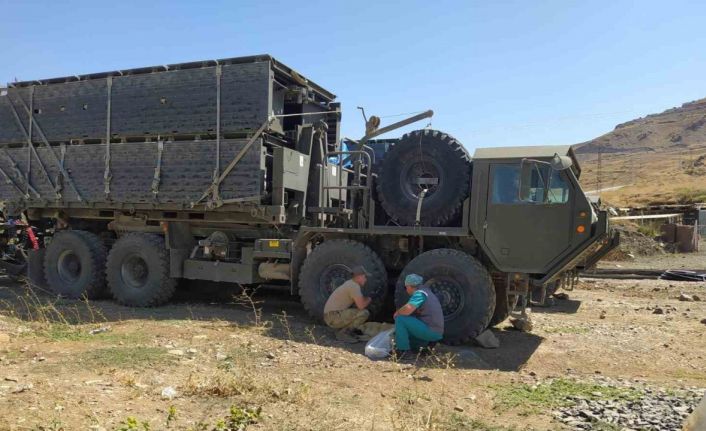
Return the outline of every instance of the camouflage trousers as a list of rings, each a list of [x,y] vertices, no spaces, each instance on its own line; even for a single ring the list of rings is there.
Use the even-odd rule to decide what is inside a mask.
[[[369,311],[365,309],[361,310],[354,308],[348,308],[348,309],[337,311],[333,311],[329,312],[324,315],[324,322],[330,327],[337,330],[348,329],[354,329],[366,322],[370,315]]]

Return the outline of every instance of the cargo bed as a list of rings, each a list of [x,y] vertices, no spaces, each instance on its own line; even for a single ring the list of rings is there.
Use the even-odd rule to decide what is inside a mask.
[[[267,55],[167,65],[33,81],[15,82],[0,90],[0,199],[16,209],[85,207],[107,209],[124,209],[133,206],[161,209],[191,209],[194,203],[204,203],[203,197],[218,176],[225,175],[218,184],[217,191],[206,210],[224,206],[222,202],[251,202],[259,206],[272,186],[271,168],[274,149],[278,147],[292,148],[301,125],[321,120],[327,123],[328,142],[338,143],[340,109],[333,94]],[[226,167],[235,161],[235,167],[224,175]]]

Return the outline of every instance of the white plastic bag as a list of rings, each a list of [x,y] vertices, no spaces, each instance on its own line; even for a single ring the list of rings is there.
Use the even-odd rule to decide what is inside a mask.
[[[371,359],[384,359],[390,355],[392,348],[392,337],[394,332],[394,328],[392,328],[379,333],[369,340],[365,347],[365,355]]]

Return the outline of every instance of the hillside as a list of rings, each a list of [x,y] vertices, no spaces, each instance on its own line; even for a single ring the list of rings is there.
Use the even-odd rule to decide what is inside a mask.
[[[605,190],[600,194],[603,200],[619,206],[654,204],[699,202],[706,201],[706,99],[700,99],[662,112],[618,124],[614,130],[590,141],[575,145],[583,168],[582,183],[587,190]],[[600,154],[601,161],[599,176],[598,159]]]

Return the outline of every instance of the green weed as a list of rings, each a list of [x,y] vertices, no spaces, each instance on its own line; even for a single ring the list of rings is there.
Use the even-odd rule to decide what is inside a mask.
[[[443,429],[452,430],[485,431],[517,431],[515,427],[510,428],[488,424],[488,423],[476,419],[472,419],[455,412],[453,412],[444,425]]]
[[[176,421],[177,417],[177,411],[175,406],[174,405],[170,405],[168,410],[168,414],[166,420],[166,428],[170,428],[172,424]]]
[[[637,231],[642,234],[650,238],[654,238],[660,236],[661,232],[658,226],[651,224],[643,224],[645,225],[640,225],[637,227]]]
[[[62,424],[62,422],[56,419],[54,419],[47,425],[37,425],[31,429],[33,430],[31,431],[64,431],[68,429]]]
[[[129,417],[122,421],[119,425],[116,431],[151,431],[151,428],[148,422],[144,421],[140,421],[134,417]]]
[[[706,190],[700,189],[681,188],[676,191],[675,196],[678,203],[683,204],[699,203],[706,202]]]
[[[583,398],[589,400],[616,400],[620,399],[629,400],[639,399],[642,394],[639,390],[632,388],[622,388],[581,382],[565,379],[557,379],[549,382],[536,385],[522,384],[516,384],[505,386],[495,386],[496,396],[496,408],[505,410],[520,407],[524,409],[526,414],[534,413],[547,408],[565,407],[575,405],[575,398]]]
[[[139,332],[125,333],[120,333],[108,331],[91,334],[90,332],[93,326],[89,325],[74,325],[59,323],[44,324],[35,331],[35,335],[54,341],[98,342],[109,343],[115,343],[122,342],[126,344],[138,344],[144,342],[147,338],[144,334]]]
[[[112,347],[92,350],[84,353],[80,356],[80,360],[101,367],[128,368],[134,368],[144,366],[152,366],[169,363],[173,361],[172,357],[168,356],[165,349],[156,347],[136,346],[128,346],[124,347]]]
[[[240,431],[245,430],[248,425],[255,424],[258,422],[261,412],[261,408],[259,407],[254,409],[246,408],[242,408],[235,406],[230,406],[230,414],[224,419],[218,421],[212,431]]]

